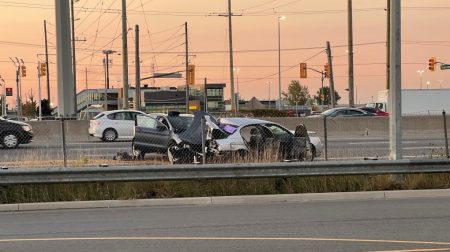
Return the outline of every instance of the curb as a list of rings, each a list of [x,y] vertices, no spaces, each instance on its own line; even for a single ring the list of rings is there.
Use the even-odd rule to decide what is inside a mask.
[[[228,196],[216,197],[202,197],[180,198],[158,199],[119,200],[91,201],[52,202],[46,203],[32,203],[0,204],[0,212],[35,211],[46,210],[82,209],[105,208],[136,207],[180,206],[197,206],[220,205],[249,204],[282,203],[289,203],[331,201],[371,200],[407,199],[439,197],[450,197],[450,189],[436,189],[434,190],[415,190],[393,191],[357,192],[325,193],[289,194],[271,195]]]

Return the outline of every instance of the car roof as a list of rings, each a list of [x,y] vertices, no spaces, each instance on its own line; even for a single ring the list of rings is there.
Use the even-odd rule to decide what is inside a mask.
[[[145,114],[144,112],[136,110],[110,110],[112,111],[107,111],[101,112],[108,115],[109,114],[119,112],[136,112]]]
[[[245,126],[253,124],[264,124],[268,123],[272,124],[276,124],[276,123],[264,120],[252,118],[220,118],[220,123],[224,124],[228,124],[238,126]]]

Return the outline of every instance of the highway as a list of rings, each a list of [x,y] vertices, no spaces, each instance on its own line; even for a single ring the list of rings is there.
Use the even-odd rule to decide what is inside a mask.
[[[200,251],[385,251],[450,251],[450,199],[437,197],[429,198],[374,200],[351,200],[287,203],[272,203],[229,205],[152,207],[38,211],[22,212],[0,212],[0,251]]]
[[[339,138],[329,138],[328,143],[328,158],[331,160],[342,160],[372,158],[386,159],[389,154],[389,139],[386,137],[359,137]],[[131,141],[119,141],[111,143],[106,143],[97,139],[93,139],[89,141],[71,142],[67,142],[67,154],[69,160],[80,160],[84,159],[95,160],[97,159],[110,160],[119,152],[131,152]],[[37,141],[24,145],[20,145],[18,149],[10,150],[0,149],[0,160],[7,162],[18,162],[31,160],[44,161],[63,160],[63,155],[62,144],[59,142],[49,142]],[[405,158],[417,158],[442,157],[445,153],[445,140],[441,137],[432,137],[425,139],[421,138],[409,137],[403,139],[403,154]],[[155,157],[161,159],[161,155],[147,155],[145,159],[155,159]],[[322,161],[325,155],[323,155],[317,159]]]

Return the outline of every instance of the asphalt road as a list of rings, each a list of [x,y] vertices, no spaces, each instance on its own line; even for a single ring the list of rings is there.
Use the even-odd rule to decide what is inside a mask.
[[[386,251],[450,251],[450,200],[446,198],[428,198],[427,199],[363,200],[293,203],[279,203],[247,205],[188,206],[156,207],[37,211],[0,213],[0,251],[167,251]]]
[[[359,136],[351,138],[330,138],[328,141],[328,159],[341,159],[343,160],[350,159],[379,158],[381,159],[389,157],[389,139],[386,137],[378,137],[376,138]],[[90,160],[101,159],[111,160],[118,152],[131,152],[131,141],[121,141],[110,143],[106,143],[95,139],[88,142],[68,142],[66,150],[67,154],[69,160],[82,160],[86,158]],[[0,160],[7,162],[17,162],[33,160],[42,161],[63,160],[63,151],[62,144],[57,142],[33,142],[29,144],[22,145],[17,149],[12,150],[0,149]],[[428,158],[431,156],[443,156],[445,152],[445,142],[442,137],[431,137],[426,139],[410,137],[403,140],[403,154],[405,158]],[[146,159],[152,159],[156,155],[147,155]],[[324,155],[318,158],[318,160],[323,159]],[[162,155],[156,156],[159,160]]]

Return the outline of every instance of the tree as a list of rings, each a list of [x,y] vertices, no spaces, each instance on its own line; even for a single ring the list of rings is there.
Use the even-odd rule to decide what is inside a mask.
[[[30,95],[28,100],[24,105],[23,103],[22,112],[23,116],[30,117],[28,118],[32,118],[36,117],[36,113],[37,103],[32,95]]]
[[[317,95],[314,96],[314,98],[318,105],[322,104],[325,105],[331,105],[331,95],[330,88],[328,87],[322,87],[324,88],[320,88],[317,92]],[[341,98],[337,91],[335,89],[335,106]],[[324,98],[323,103],[321,103],[320,95],[323,94]]]
[[[283,93],[283,95],[288,102],[289,105],[305,105],[310,97],[309,90],[307,86],[302,86],[298,80],[292,80],[288,88],[288,93]]]

